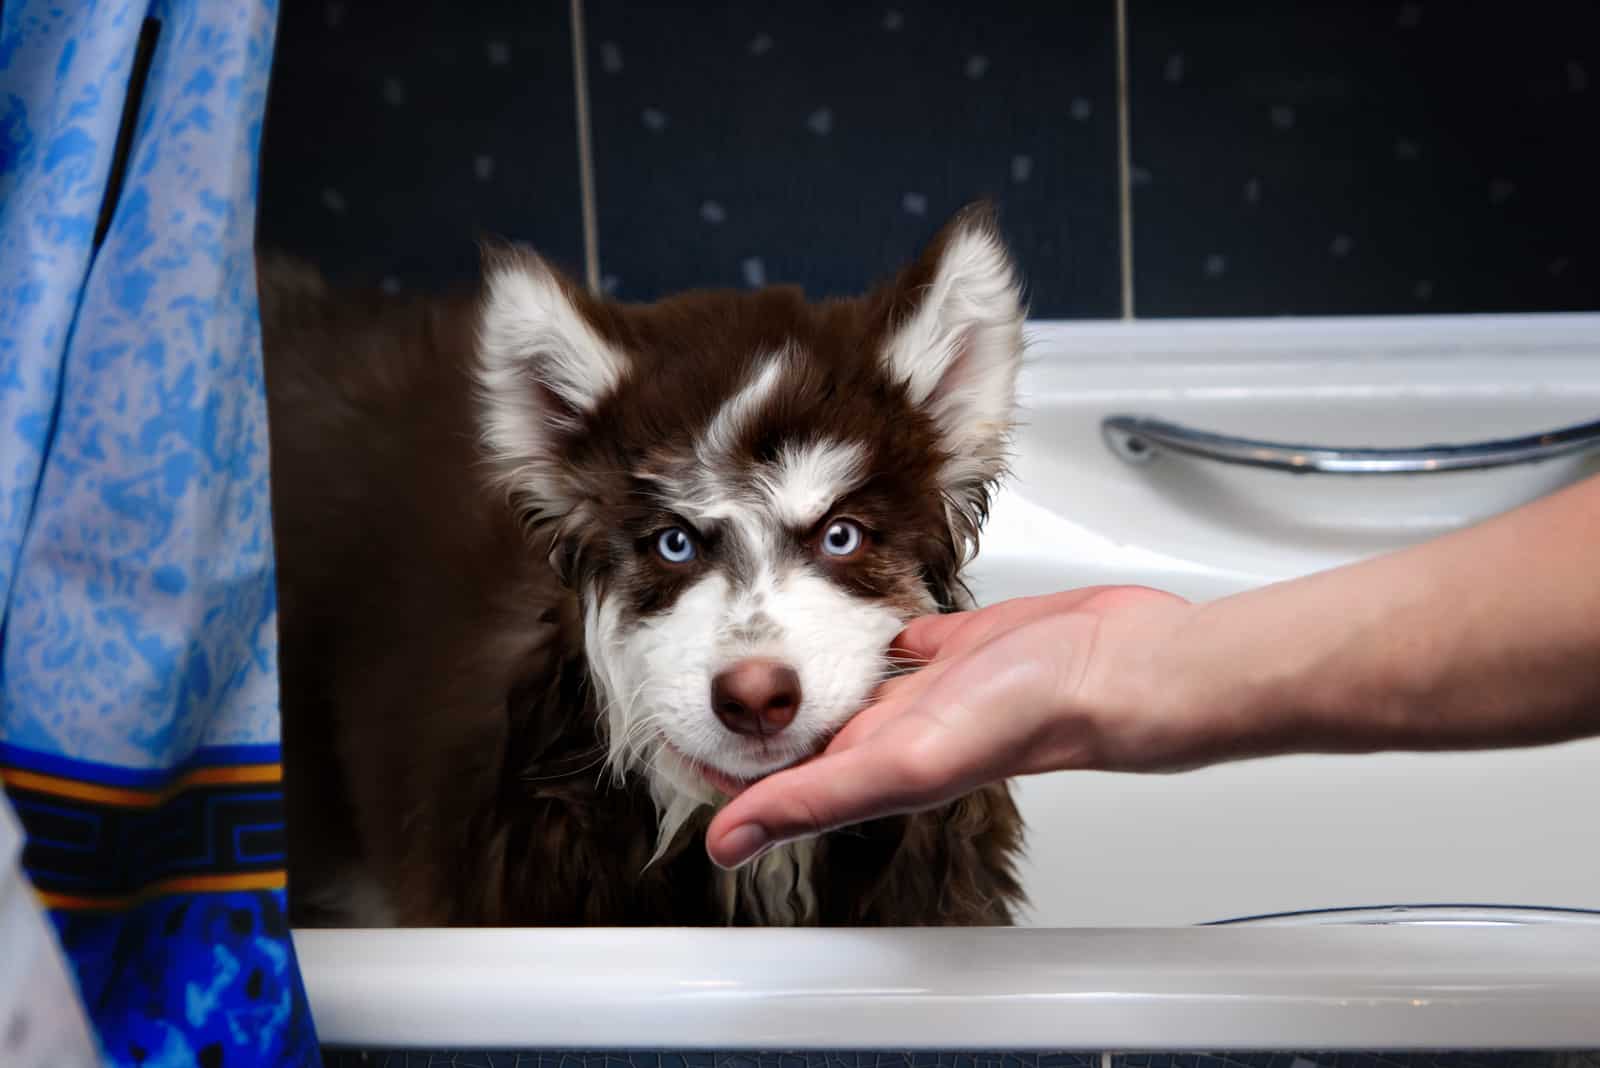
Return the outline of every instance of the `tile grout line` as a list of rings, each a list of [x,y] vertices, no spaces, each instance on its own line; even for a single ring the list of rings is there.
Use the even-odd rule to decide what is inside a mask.
[[[1115,0],[1116,42],[1118,153],[1118,207],[1120,234],[1119,249],[1121,302],[1121,319],[1132,320],[1134,316],[1131,168],[1130,158],[1131,134],[1127,48],[1127,0]]]
[[[600,290],[600,275],[597,228],[597,213],[587,74],[583,0],[570,0],[570,34],[572,43],[581,210],[585,280],[591,293],[598,294]]]

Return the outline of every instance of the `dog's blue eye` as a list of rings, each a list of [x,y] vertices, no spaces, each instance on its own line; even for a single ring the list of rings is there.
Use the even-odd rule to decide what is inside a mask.
[[[838,557],[848,557],[855,553],[861,546],[863,539],[863,532],[859,525],[849,520],[835,520],[827,528],[821,540],[822,551],[827,555]]]
[[[682,528],[674,527],[661,533],[656,540],[656,551],[661,558],[670,563],[684,563],[695,558],[695,547],[692,539]]]

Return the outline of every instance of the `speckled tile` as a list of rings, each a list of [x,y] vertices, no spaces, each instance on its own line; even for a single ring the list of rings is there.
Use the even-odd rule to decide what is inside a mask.
[[[446,287],[477,276],[479,237],[493,235],[526,241],[581,275],[582,245],[571,42],[565,3],[526,4],[503,0],[450,4],[395,0],[380,5],[331,0],[284,0],[265,129],[258,233],[260,246],[306,256],[339,281],[407,290]]]
[[[697,1052],[679,1053],[635,1052],[631,1053],[526,1051],[399,1051],[335,1049],[324,1049],[324,1068],[1099,1068],[1098,1054],[975,1052],[951,1053],[900,1052]]]
[[[1112,1057],[1113,1068],[1593,1068],[1600,1055],[1584,1053],[1544,1052],[1476,1052],[1401,1053],[1310,1053],[1300,1052],[1165,1054],[1119,1054]]]
[[[1509,6],[1484,0],[1402,0],[1379,3],[1136,0],[1129,6],[1136,312],[1139,316],[1423,313],[1600,309],[1600,143],[1591,132],[1600,127],[1600,4],[1539,0]]]
[[[908,260],[946,218],[971,199],[990,197],[1023,268],[1035,317],[1114,316],[1119,305],[1116,215],[1114,29],[1112,0],[1051,4],[997,0],[978,5],[921,2],[788,4],[762,0],[659,4],[588,0],[589,68],[594,121],[601,269],[608,286],[623,297],[645,299],[689,287],[797,283],[813,296],[856,293]]]
[[[993,1052],[807,1052],[803,1053],[480,1051],[401,1051],[325,1049],[325,1068],[1099,1068],[1100,1054]],[[1600,1053],[1569,1052],[1363,1053],[1277,1053],[1114,1054],[1113,1068],[1600,1068]]]

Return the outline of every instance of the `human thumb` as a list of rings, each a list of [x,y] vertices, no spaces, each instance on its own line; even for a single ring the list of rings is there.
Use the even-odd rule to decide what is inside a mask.
[[[759,781],[728,803],[713,819],[706,832],[707,851],[713,862],[724,868],[738,868],[779,843],[811,836],[869,819],[923,807],[926,803],[914,784],[884,768],[883,754],[867,746],[829,753]]]

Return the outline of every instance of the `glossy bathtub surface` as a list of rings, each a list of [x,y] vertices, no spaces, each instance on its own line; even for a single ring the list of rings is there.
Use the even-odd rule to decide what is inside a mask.
[[[295,938],[325,1043],[469,1048],[796,1049],[1314,1049],[1600,1048],[1600,925],[1501,927],[1328,926],[1233,929],[1053,931],[1025,930],[648,930],[385,932],[301,932]]]
[[[1145,580],[1202,599],[1320,569],[1414,542],[1512,507],[1600,468],[1600,454],[1493,471],[1381,477],[1309,476],[1240,468],[1173,455],[1131,466],[1105,447],[1100,424],[1107,415],[1146,415],[1219,433],[1331,446],[1377,447],[1466,442],[1534,433],[1600,417],[1600,315],[1037,324],[1030,327],[1030,361],[1023,377],[1023,424],[1016,441],[1015,474],[986,533],[977,569],[981,591],[991,599],[1051,586]]]
[[[1299,475],[1234,467],[1171,454],[1130,465],[1105,446],[1100,425],[1108,414],[1146,415],[1220,433],[1343,447],[1413,446],[1529,434],[1600,416],[1600,316],[1565,316],[1060,324],[1035,324],[1014,479],[999,498],[972,574],[981,601],[1096,583],[1146,583],[1204,600],[1335,566],[1461,527],[1600,470],[1598,454],[1491,471],[1383,477]],[[1018,793],[1031,829],[1026,882],[1036,904],[1030,922],[1046,926],[1198,923],[1263,913],[1412,901],[1600,908],[1600,849],[1595,849],[1591,814],[1600,810],[1600,742],[1507,753],[1298,758],[1252,762],[1175,777],[1059,775],[1021,781]]]

